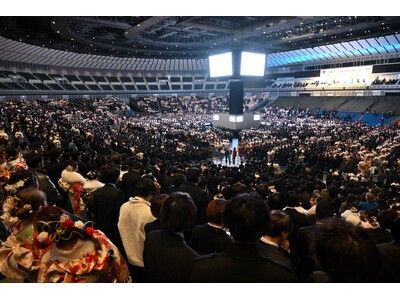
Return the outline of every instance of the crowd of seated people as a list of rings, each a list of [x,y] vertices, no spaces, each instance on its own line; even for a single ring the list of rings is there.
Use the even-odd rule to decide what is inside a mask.
[[[371,84],[374,85],[393,85],[397,83],[398,82],[398,78],[384,78],[386,77],[380,78],[378,75]]]
[[[377,76],[372,82],[368,78],[362,77],[353,77],[342,79],[334,79],[330,80],[322,79],[318,77],[314,78],[305,79],[301,81],[278,79],[274,81],[269,82],[267,86],[269,88],[281,89],[304,88],[330,87],[348,87],[354,86],[361,87],[359,86],[380,85],[395,85],[399,83],[397,76],[393,77],[389,77]]]
[[[213,143],[230,138],[229,130],[204,126],[213,116],[205,114],[174,113],[122,116],[119,111],[130,109],[127,105],[114,99],[79,99],[46,101],[4,101],[0,103],[0,171],[2,187],[2,242],[0,251],[0,273],[7,278],[29,282],[91,282],[384,282],[398,282],[398,248],[398,222],[400,211],[400,130],[394,127],[371,127],[354,122],[344,123],[328,114],[323,117],[294,113],[292,109],[269,109],[262,114],[263,126],[240,131],[239,145],[247,162],[230,167],[212,162]],[[31,172],[26,162],[33,153],[43,154],[44,162],[41,172],[47,175],[59,192],[59,197],[49,195],[36,183],[37,204],[26,200],[26,179],[14,179],[16,172]],[[199,228],[226,234],[213,253],[205,253],[199,244]],[[75,193],[71,196],[60,180],[64,171],[80,173],[81,183],[69,182]],[[95,170],[101,183],[90,197],[83,190]],[[77,264],[75,276],[68,276],[54,263],[62,258],[64,265]],[[162,194],[168,194],[155,217],[151,209],[152,198]],[[153,264],[161,243],[167,243],[172,252],[163,250],[164,264]],[[305,255],[300,253],[299,232],[308,236],[309,246]],[[102,265],[99,270],[91,263],[84,276],[79,276],[83,260],[89,259]],[[356,243],[364,246],[365,254],[343,250]],[[146,233],[146,225],[160,218],[159,229]],[[278,222],[278,216],[285,222],[278,231],[271,231],[273,222]],[[336,229],[335,242],[326,243],[327,232]],[[268,253],[264,244],[278,248],[279,255]],[[169,262],[174,262],[176,273],[168,274]],[[313,261],[309,268],[299,270],[311,257]],[[213,199],[224,199],[219,207],[214,206]],[[62,208],[62,214],[58,209],[41,211],[47,206]],[[173,249],[178,249],[185,255],[173,255]],[[89,213],[78,206],[84,201]],[[329,256],[341,264],[332,265]],[[104,204],[104,199],[116,199],[111,203]],[[109,210],[109,221],[103,214]],[[26,235],[20,232],[29,227]],[[73,254],[64,257],[65,251]],[[368,264],[373,256],[374,264]]]

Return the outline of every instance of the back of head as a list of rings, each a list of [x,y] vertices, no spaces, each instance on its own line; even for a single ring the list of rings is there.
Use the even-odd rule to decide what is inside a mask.
[[[245,184],[238,182],[236,183],[235,183],[227,185],[223,191],[224,198],[228,200],[239,194],[246,193],[250,190],[249,189]]]
[[[150,209],[152,214],[155,218],[159,219],[160,217],[161,208],[163,204],[169,196],[168,194],[161,194],[159,195],[154,195],[150,201],[151,204]]]
[[[52,206],[47,206],[38,212],[35,217],[35,221],[34,225],[35,227],[35,231],[40,232],[44,231],[44,227],[49,226],[45,224],[49,223],[47,222],[59,221],[61,216],[64,212],[60,207]]]
[[[269,208],[265,204],[260,198],[252,196],[251,194],[239,194],[230,200],[225,209],[224,214],[224,223],[235,241],[243,243],[255,243],[264,233],[269,226],[270,220]]]
[[[29,168],[38,168],[40,163],[42,163],[44,160],[43,155],[40,153],[34,153],[34,152],[27,155],[26,162]]]
[[[54,242],[58,245],[64,245],[72,242],[77,239],[90,239],[93,234],[92,222],[88,222],[84,223],[80,220],[73,222],[71,215],[67,214],[63,209],[55,206],[47,206],[39,211],[35,217],[34,222],[35,231],[39,234],[46,231],[49,242]],[[37,238],[41,244],[40,235]]]
[[[313,244],[313,251],[318,264],[334,282],[376,282],[380,261],[377,247],[366,231],[359,227],[338,218],[328,218],[317,224],[312,236]]]
[[[155,195],[157,192],[156,186],[154,181],[150,179],[146,178],[141,178],[138,182],[136,186],[136,194],[137,196],[146,197],[150,195]]]
[[[105,183],[109,183],[114,184],[116,183],[118,179],[120,174],[120,170],[117,167],[109,166],[104,169],[103,168],[102,177],[102,181]]]
[[[129,166],[132,170],[136,170],[140,172],[140,171],[142,168],[142,164],[134,160],[133,160],[129,162]]]
[[[316,215],[319,220],[331,217],[334,215],[334,211],[332,203],[330,200],[321,199],[321,200],[317,202],[316,207]]]
[[[100,175],[98,171],[94,170],[91,171],[90,171],[86,174],[86,178],[89,180],[98,180],[100,177]]]
[[[294,207],[298,205],[299,199],[298,193],[294,191],[290,191],[287,193],[286,202],[287,206],[292,207]]]
[[[21,190],[28,187],[34,187],[38,188],[39,186],[37,175],[33,172],[29,170],[19,170],[13,173],[12,173],[8,182],[5,186],[5,189],[8,195],[13,195],[17,193]]]
[[[271,219],[267,230],[266,231],[266,235],[273,237],[277,237],[282,233],[284,232],[289,233],[291,229],[292,225],[290,218],[286,213],[280,210],[272,210],[270,214]]]
[[[186,173],[186,178],[188,182],[193,183],[197,183],[200,175],[201,173],[200,169],[195,167],[191,167]]]
[[[178,173],[174,176],[173,177],[173,184],[175,188],[179,188],[179,187],[182,183],[186,181],[186,176],[182,173]]]
[[[369,192],[367,192],[365,196],[365,200],[368,201],[374,201],[375,197],[373,193]]]
[[[208,204],[206,212],[207,216],[207,220],[212,223],[219,225],[223,225],[223,217],[224,211],[228,202],[227,200],[223,199],[214,199]]]
[[[391,210],[379,210],[376,216],[376,219],[379,224],[380,227],[386,229],[390,229],[390,227],[392,223],[396,217],[397,216],[395,212]]]
[[[182,232],[186,228],[189,223],[193,221],[197,213],[197,208],[193,201],[191,197],[188,193],[178,192],[174,192],[167,198],[162,206],[160,214],[161,224],[163,228],[167,231],[172,232]]]
[[[38,211],[42,207],[47,206],[47,197],[45,193],[37,188],[30,187],[21,190],[16,194],[16,198],[19,199],[16,203],[18,208],[16,212],[16,216],[20,219],[23,219],[29,216],[31,216]]]

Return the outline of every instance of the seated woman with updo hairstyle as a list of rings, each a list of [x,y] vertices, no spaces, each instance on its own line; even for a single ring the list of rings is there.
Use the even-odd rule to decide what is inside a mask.
[[[74,222],[69,214],[57,207],[50,206],[43,209],[37,214],[35,224],[34,244],[36,249],[44,249],[44,253],[41,258],[37,281],[47,283],[131,283],[132,279],[125,261],[121,255],[119,249],[100,231],[92,228],[91,222],[84,223],[79,220]]]
[[[6,241],[1,243],[0,252],[0,272],[9,279],[18,280],[23,280],[35,283],[37,274],[38,262],[41,253],[36,251],[33,246],[33,241],[32,237],[34,232],[33,222],[35,214],[41,209],[47,205],[46,193],[36,188],[31,187],[22,189],[15,195],[8,195],[3,206],[4,213],[3,216],[7,216],[10,233]]]

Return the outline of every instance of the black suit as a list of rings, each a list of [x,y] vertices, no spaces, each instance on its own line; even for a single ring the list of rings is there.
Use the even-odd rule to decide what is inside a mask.
[[[393,282],[400,282],[400,243],[392,242],[391,243],[379,244],[377,246],[382,258],[384,268],[389,277],[388,281]]]
[[[199,225],[195,226],[192,232],[191,239],[189,245],[196,251],[201,255],[206,254],[215,253],[219,253],[225,249],[231,243],[231,239],[223,229],[217,228],[211,226],[207,224]]]
[[[383,228],[378,227],[376,228],[367,228],[366,230],[375,243],[376,244],[390,243],[394,240],[393,237],[389,231]]]
[[[219,254],[203,255],[194,262],[193,269],[190,278],[190,282],[217,283],[272,283],[297,282],[293,273],[262,256],[256,243],[252,244],[241,244],[233,242],[223,251]]]
[[[46,173],[49,177],[51,181],[55,184],[55,186],[58,191],[60,196],[60,200],[57,204],[57,206],[59,206],[64,209],[68,209],[66,208],[71,205],[68,197],[68,193],[65,191],[57,184],[59,179],[61,178],[61,174],[62,172],[65,168],[64,164],[60,162],[57,160],[52,160],[46,167]]]
[[[300,282],[306,282],[307,278],[312,272],[317,271],[312,255],[310,247],[312,234],[316,226],[310,226],[302,227],[298,229],[297,238],[295,242],[296,244],[296,253],[294,254],[297,265],[297,276]]]
[[[290,217],[290,219],[292,224],[292,228],[289,233],[288,238],[287,238],[290,243],[290,249],[293,254],[296,252],[296,240],[298,229],[301,227],[307,226],[307,216],[299,212],[294,208],[287,207],[282,210]]]
[[[135,189],[138,182],[141,178],[141,175],[137,172],[130,170],[122,176],[121,182],[120,184],[121,188],[124,193],[124,199],[125,201],[129,200],[130,196],[131,197],[137,196],[136,195]]]
[[[34,172],[37,175],[39,184],[39,189],[46,193],[47,199],[49,205],[53,205],[59,203],[61,199],[60,193],[59,192],[55,184],[51,180],[49,176],[44,173],[44,170],[40,169],[32,168],[29,169]]]
[[[172,233],[162,230],[158,230],[154,231],[151,231],[146,237],[144,245],[143,257],[147,278],[147,282],[159,283],[164,282],[179,283],[188,282],[193,262],[199,255],[186,244],[182,236],[178,234]]]
[[[174,185],[174,176],[168,175],[170,176],[166,176],[162,182],[161,187],[161,193],[168,193],[169,187],[172,185]]]
[[[93,204],[89,207],[89,211],[93,214],[93,220],[95,228],[100,230],[116,245],[120,252],[124,254],[124,250],[118,228],[117,223],[118,225],[119,214],[120,208],[124,202],[124,196],[123,191],[115,187],[115,185],[110,184],[106,184],[102,187],[97,189],[93,192]]]
[[[161,224],[160,219],[157,219],[153,221],[146,224],[145,225],[144,229],[146,234],[146,236],[149,232],[157,230],[161,230],[162,228]]]
[[[257,241],[257,244],[260,250],[260,252],[264,257],[268,258],[273,261],[282,266],[283,266],[287,269],[292,270],[294,273],[294,268],[291,260],[290,259],[288,254],[278,247],[275,246],[264,242],[261,239]]]
[[[178,189],[178,191],[183,192],[189,193],[191,197],[197,208],[197,215],[194,222],[195,225],[199,225],[203,224],[207,222],[206,211],[208,204],[211,200],[210,195],[199,187],[197,184],[187,182],[183,182]]]

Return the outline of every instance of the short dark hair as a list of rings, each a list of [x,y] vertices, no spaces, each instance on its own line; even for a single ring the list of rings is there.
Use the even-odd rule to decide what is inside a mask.
[[[169,196],[168,194],[161,194],[159,195],[154,195],[150,201],[151,204],[150,209],[152,214],[155,218],[159,219],[160,217],[161,208],[163,204]]]
[[[177,173],[173,178],[172,180],[173,184],[176,189],[179,188],[179,187],[182,183],[186,181],[186,176],[182,173]]]
[[[223,199],[214,199],[208,204],[206,212],[208,221],[214,223],[218,225],[222,225],[223,223],[223,214],[225,209],[228,202],[227,200]]]
[[[293,207],[297,205],[299,201],[299,197],[297,192],[292,190],[287,193],[286,202],[287,206]]]
[[[317,224],[312,234],[312,248],[317,262],[323,271],[335,282],[375,282],[381,262],[380,262],[378,250],[374,242],[364,229],[347,222],[342,219],[333,217],[323,220]]]
[[[249,190],[248,186],[240,182],[236,182],[238,183],[229,184],[224,188],[222,192],[225,199],[229,200],[238,194],[247,193]]]
[[[161,224],[163,229],[170,232],[180,232],[184,231],[188,224],[193,221],[197,213],[197,208],[193,201],[191,197],[188,193],[180,192],[174,192],[167,198],[162,206],[160,214]]]
[[[236,241],[244,243],[255,243],[264,233],[269,226],[270,220],[269,208],[261,199],[250,194],[239,194],[231,199],[227,205],[224,212],[224,223],[232,236]]]
[[[39,153],[30,153],[26,158],[26,162],[29,168],[33,168],[37,167],[38,164],[44,160],[44,158],[43,154]]]
[[[329,200],[320,199],[317,203],[316,206],[316,215],[319,220],[326,218],[332,217],[334,215],[334,211],[333,206],[331,201]]]
[[[390,227],[393,221],[397,216],[395,212],[391,210],[379,210],[376,216],[377,222],[378,222],[380,227],[386,229],[390,229]]]
[[[110,183],[114,184],[116,183],[118,179],[120,174],[120,170],[116,167],[111,166],[107,167],[102,171],[102,181],[105,183]]]
[[[292,225],[290,217],[284,212],[280,210],[273,210],[269,213],[271,218],[270,223],[266,231],[266,235],[270,236],[271,237],[275,237],[279,236],[282,232],[286,232],[288,233],[291,231]]]
[[[186,173],[186,178],[188,182],[193,183],[197,183],[198,180],[201,173],[200,169],[195,167],[191,167]]]
[[[136,186],[136,195],[146,197],[152,194],[155,195],[157,192],[156,188],[155,183],[153,180],[146,178],[141,178],[138,182]]]

